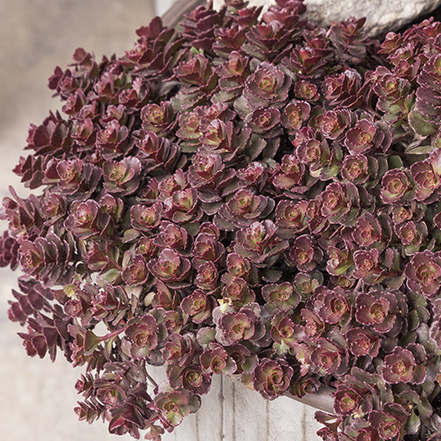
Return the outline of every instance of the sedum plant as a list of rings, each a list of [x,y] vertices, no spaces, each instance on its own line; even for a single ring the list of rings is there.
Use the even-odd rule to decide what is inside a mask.
[[[138,40],[121,58],[105,58],[100,62],[83,49],[76,49],[69,69],[56,68],[48,86],[64,103],[62,113],[52,113],[39,125],[31,125],[27,141],[28,157],[22,157],[14,171],[33,194],[21,199],[14,190],[3,201],[2,216],[10,223],[0,242],[0,263],[23,271],[8,317],[27,328],[20,334],[28,355],[55,358],[58,350],[72,365],[87,367],[75,387],[83,397],[75,412],[88,423],[102,417],[108,421],[110,432],[157,440],[198,408],[214,373],[239,379],[267,399],[289,394],[299,397],[316,392],[323,385],[334,387],[334,415],[318,412],[315,417],[325,425],[318,433],[325,440],[354,441],[403,440],[440,440],[441,360],[441,128],[441,24],[428,19],[401,34],[389,33],[382,43],[363,34],[363,19],[350,18],[325,30],[306,20],[302,1],[279,0],[264,13],[240,0],[228,0],[219,13],[204,5],[185,15],[179,30],[164,27],[159,18],[137,30]],[[165,365],[168,380],[156,386],[147,366]]]

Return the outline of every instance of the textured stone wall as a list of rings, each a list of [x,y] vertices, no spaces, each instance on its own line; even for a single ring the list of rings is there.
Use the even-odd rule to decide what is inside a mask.
[[[368,0],[364,1],[356,0],[305,0],[308,10],[308,14],[310,18],[323,26],[330,26],[333,21],[343,20],[351,16],[358,18],[367,17],[365,28],[370,35],[380,35],[400,28],[421,15],[429,13],[441,4],[441,0]],[[267,6],[274,4],[274,0],[250,0],[249,4],[253,6]],[[223,0],[214,0],[214,5],[217,9],[223,4]]]

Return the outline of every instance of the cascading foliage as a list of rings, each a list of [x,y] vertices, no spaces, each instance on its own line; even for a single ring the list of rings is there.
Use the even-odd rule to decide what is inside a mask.
[[[238,378],[269,400],[288,393],[301,397],[326,384],[335,388],[335,416],[317,412],[322,439],[345,441],[410,440],[440,441],[441,325],[441,129],[441,24],[428,19],[401,34],[389,33],[381,44],[363,34],[363,19],[350,18],[325,30],[306,20],[302,1],[280,0],[265,13],[239,0],[228,0],[219,13],[204,5],[187,14],[177,30],[163,27],[159,17],[137,31],[138,41],[125,55],[96,62],[93,55],[78,48],[67,71],[57,67],[48,84],[64,102],[63,109],[30,128],[26,149],[32,152],[13,169],[25,185],[36,192],[24,200],[14,193],[3,201],[2,215],[10,224],[0,241],[0,264],[24,271],[9,310],[10,319],[28,327],[21,336],[28,355],[55,358],[58,349],[70,363],[88,368],[75,387],[84,398],[75,412],[90,423],[101,416],[108,420],[110,433],[139,435],[147,429],[146,439],[157,440],[200,406],[200,396],[208,392],[213,373]],[[168,381],[156,387],[148,372],[148,365],[166,365]]]

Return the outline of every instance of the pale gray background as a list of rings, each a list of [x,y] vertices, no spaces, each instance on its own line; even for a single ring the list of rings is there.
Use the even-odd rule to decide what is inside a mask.
[[[27,194],[11,171],[22,153],[30,123],[40,124],[50,109],[55,110],[60,107],[58,99],[51,98],[53,92],[47,88],[47,80],[56,65],[65,68],[77,46],[95,52],[99,61],[104,53],[109,56],[115,53],[119,56],[132,47],[136,39],[135,29],[147,24],[154,15],[155,0],[0,0],[0,197],[8,196],[8,186],[12,184],[20,195]],[[48,359],[30,358],[26,356],[21,340],[16,334],[23,329],[17,324],[9,321],[6,314],[11,287],[16,286],[16,275],[7,269],[1,269],[0,304],[0,439],[6,441],[96,441],[132,439],[128,436],[121,438],[108,434],[106,425],[100,422],[90,425],[78,421],[73,409],[79,397],[74,389],[75,380],[81,375],[79,369],[75,369],[61,357],[53,365]],[[160,14],[170,2],[161,0],[157,2],[161,7]]]

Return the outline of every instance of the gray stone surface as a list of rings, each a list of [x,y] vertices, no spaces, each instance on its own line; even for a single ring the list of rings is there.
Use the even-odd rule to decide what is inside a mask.
[[[368,33],[373,36],[377,36],[400,28],[407,23],[411,22],[419,16],[429,13],[441,4],[441,0],[368,0],[364,1],[356,0],[305,0],[304,2],[307,6],[307,14],[314,21],[324,26],[330,26],[333,21],[338,21],[346,19],[353,15],[356,18],[367,17],[365,28]],[[253,6],[268,6],[275,3],[274,0],[249,0],[249,4]],[[223,0],[214,0],[214,6],[218,8],[223,4]]]
[[[428,13],[432,11],[441,4],[441,0],[369,0],[365,1],[355,0],[306,0],[309,15],[313,21],[320,23],[325,26],[331,25],[333,21],[343,20],[351,16],[358,18],[362,17],[366,17],[365,29],[371,35],[378,35],[399,29],[406,24],[411,22],[419,16]]]

